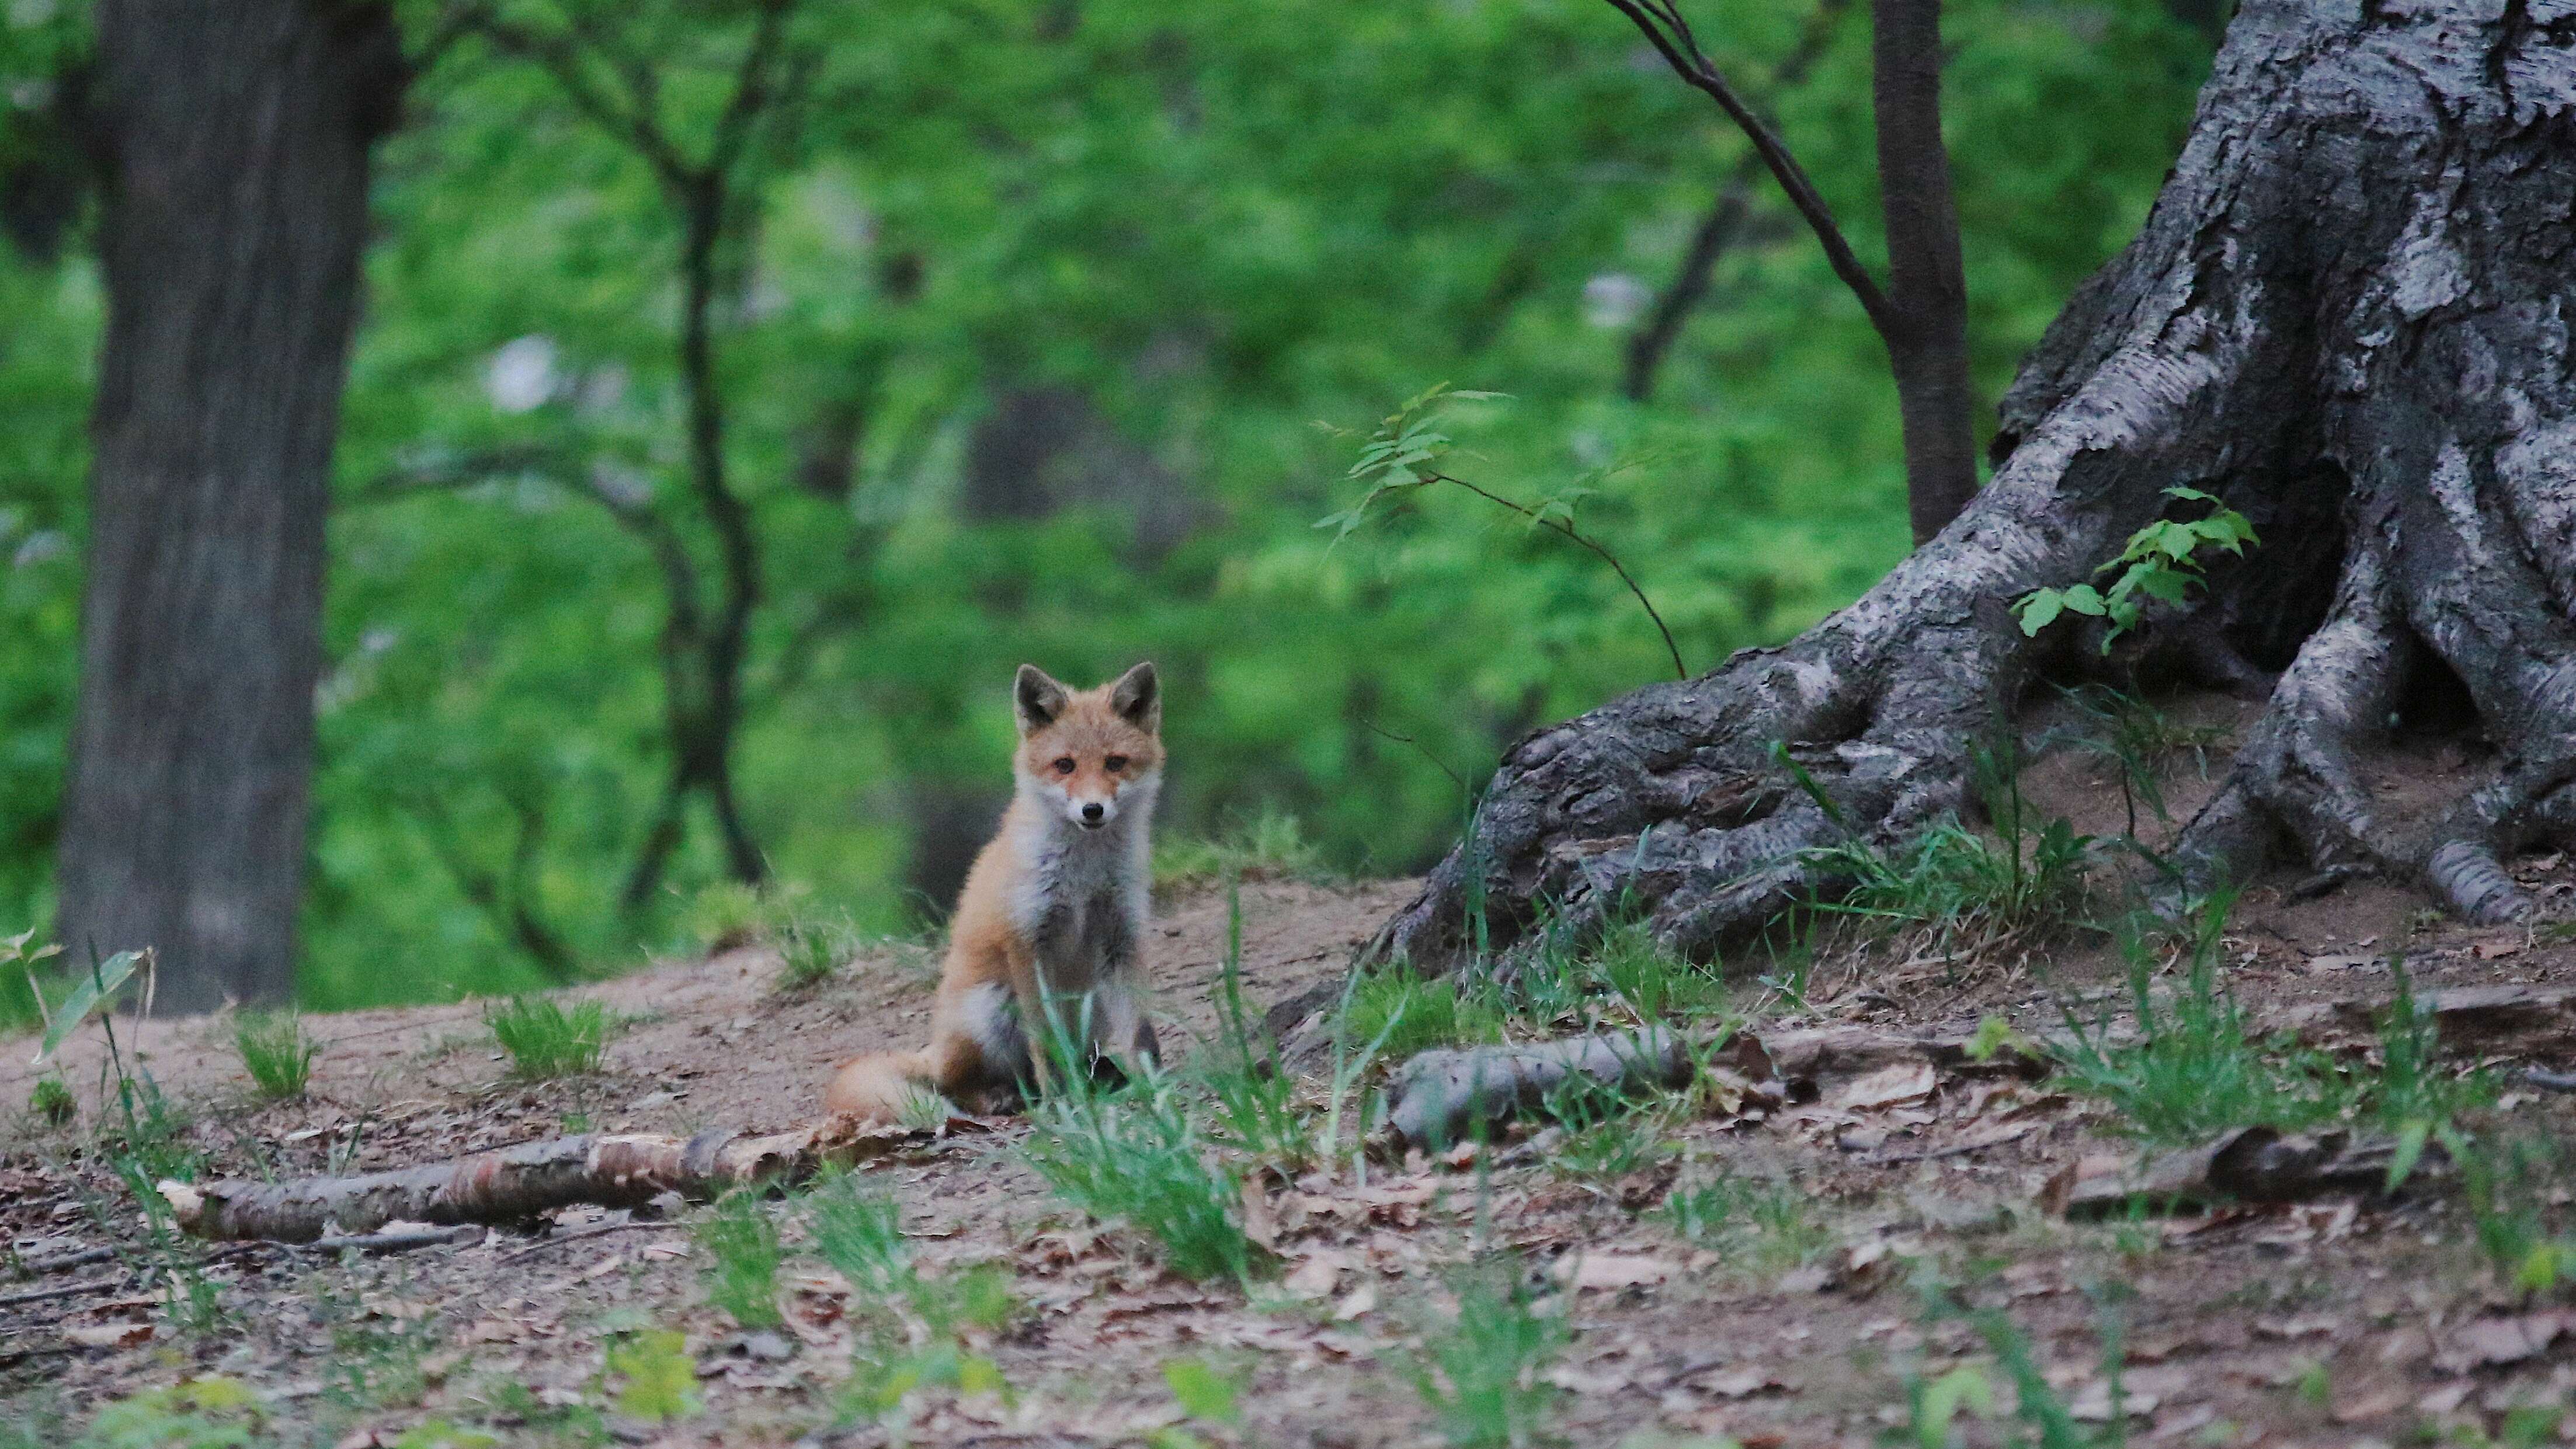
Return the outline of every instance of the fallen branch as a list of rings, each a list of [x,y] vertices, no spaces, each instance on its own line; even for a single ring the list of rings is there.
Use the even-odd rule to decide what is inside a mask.
[[[1436,1150],[1491,1130],[1516,1116],[1535,1109],[1579,1077],[1602,1089],[1625,1091],[1685,1085],[1707,1064],[1738,1071],[1750,1082],[1773,1081],[1776,1076],[1759,1040],[1740,1034],[1716,1048],[1695,1045],[1688,1037],[1661,1027],[1646,1027],[1618,1033],[1590,1035],[1525,1046],[1437,1049],[1420,1053],[1406,1063],[1390,1088],[1386,1127],[1402,1143]]]
[[[96,1280],[53,1288],[0,1296],[0,1308],[9,1308],[56,1299],[79,1296],[89,1293],[110,1290],[121,1286],[125,1280],[121,1277]]]
[[[720,1129],[689,1138],[659,1135],[584,1135],[534,1142],[450,1161],[351,1177],[320,1177],[272,1183],[233,1181],[194,1185],[165,1180],[159,1188],[183,1231],[202,1238],[314,1243],[330,1234],[368,1233],[390,1222],[508,1224],[576,1203],[635,1208],[666,1192],[702,1201],[738,1187],[801,1179],[827,1164],[846,1164],[930,1139],[933,1132],[839,1122],[779,1134],[753,1135]],[[972,1119],[952,1118],[948,1127],[987,1130]]]

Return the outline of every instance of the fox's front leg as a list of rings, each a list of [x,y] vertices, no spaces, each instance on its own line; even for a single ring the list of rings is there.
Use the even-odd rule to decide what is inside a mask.
[[[1122,913],[1102,945],[1098,994],[1101,1018],[1094,1040],[1102,1050],[1149,1069],[1159,1068],[1158,1042],[1144,1011],[1138,983],[1141,971],[1138,948],[1142,933],[1142,920]]]

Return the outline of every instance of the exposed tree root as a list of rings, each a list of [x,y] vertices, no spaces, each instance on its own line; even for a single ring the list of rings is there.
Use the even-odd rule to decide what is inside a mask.
[[[2207,592],[2155,618],[2131,660],[2161,660],[2201,683],[2271,695],[2220,791],[2183,832],[2179,857],[2199,883],[2247,876],[2280,854],[2412,880],[2472,920],[2515,920],[2530,910],[2500,862],[2533,840],[2576,838],[2576,386],[2567,343],[2576,303],[2576,15],[2434,7],[2335,11],[2290,0],[2248,0],[2231,29],[2183,156],[2141,235],[2070,302],[2002,403],[1995,477],[1965,514],[1853,605],[1782,648],[1743,652],[1702,678],[1647,688],[1520,742],[1505,754],[1470,834],[1363,954],[1447,971],[1490,945],[1504,971],[1544,933],[1582,935],[1623,914],[1641,917],[1671,946],[1698,956],[1844,884],[1819,873],[1814,848],[1854,840],[1892,847],[1946,811],[1969,811],[1975,743],[2000,736],[2033,681],[2098,668],[2087,640],[2062,625],[2025,641],[2007,608],[2030,589],[2082,583],[2183,484],[2219,494],[2264,534],[2254,558],[2212,569]],[[2496,764],[2487,782],[2432,821],[2394,819],[2375,793],[2363,752],[2428,693],[2462,692]],[[1775,761],[1777,741],[1830,803],[1822,807]]]

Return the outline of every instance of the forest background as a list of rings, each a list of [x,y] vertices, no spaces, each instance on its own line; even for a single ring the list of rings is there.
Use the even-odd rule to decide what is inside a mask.
[[[1430,493],[1341,541],[1314,524],[1354,501],[1354,434],[1438,382],[1507,394],[1453,409],[1457,472],[1536,509],[1554,501],[1635,573],[1692,671],[1798,631],[1872,583],[1908,546],[1896,401],[1876,334],[1732,126],[1597,0],[800,3],[705,251],[707,367],[686,366],[691,232],[643,141],[584,106],[582,76],[647,76],[657,132],[680,154],[707,155],[757,29],[746,5],[637,0],[572,68],[406,11],[406,44],[422,65],[378,158],[362,308],[335,465],[319,749],[296,995],[320,1009],[529,989],[692,947],[745,904],[743,861],[700,790],[658,831],[708,655],[674,644],[674,613],[721,611],[727,537],[692,472],[693,381],[721,415],[721,462],[754,564],[729,758],[737,818],[771,898],[889,932],[934,916],[1008,791],[1006,681],[1022,659],[1084,682],[1149,656],[1165,670],[1173,764],[1159,828],[1172,841],[1295,834],[1317,865],[1373,875],[1419,871],[1455,839],[1477,783],[1511,738],[1672,671],[1662,638],[1602,560],[1458,490]],[[104,305],[64,91],[90,40],[73,0],[0,4],[0,878],[0,934],[47,926],[77,652],[90,405]],[[2221,15],[2147,0],[1959,0],[1945,7],[1944,113],[1967,263],[1974,381],[1987,404],[2072,290],[2134,233],[2182,139]],[[1788,139],[1867,260],[1880,256],[1864,8],[1715,0],[1691,11],[1717,58]],[[581,33],[592,6],[504,5],[536,34]]]

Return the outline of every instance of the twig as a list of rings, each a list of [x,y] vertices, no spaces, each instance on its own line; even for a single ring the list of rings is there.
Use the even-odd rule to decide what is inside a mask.
[[[0,1297],[0,1308],[9,1308],[56,1299],[79,1296],[87,1293],[110,1290],[122,1286],[125,1280],[121,1277],[96,1280],[48,1289],[30,1291]]]
[[[1640,586],[1614,554],[1595,541],[1582,535],[1568,522],[1550,518],[1513,500],[1451,475],[1436,472],[1423,475],[1430,480],[1451,483],[1464,488],[1537,524],[1551,529],[1597,555],[1611,567],[1647,613],[1662,637],[1679,679],[1687,680],[1689,676],[1676,642],[1664,620]]]
[[[531,1245],[503,1255],[497,1262],[508,1264],[536,1255],[550,1248],[571,1242],[631,1231],[659,1230],[677,1231],[675,1224],[659,1221],[632,1221],[594,1227],[571,1233],[551,1236]]]
[[[1850,289],[1882,338],[1894,338],[1901,322],[1891,302],[1855,255],[1830,209],[1780,137],[1734,91],[1700,47],[1674,0],[1608,0],[1609,4],[1631,19],[1682,80],[1711,97],[1748,139],[1819,241],[1835,274]]]
[[[96,1247],[34,1262],[26,1262],[21,1265],[25,1274],[30,1277],[41,1276],[68,1269],[112,1260],[118,1256],[118,1249],[111,1247]]]
[[[2522,1081],[2529,1086],[2548,1092],[2566,1094],[2576,1094],[2576,1072],[2560,1072],[2537,1067],[2529,1067],[2522,1074]]]

